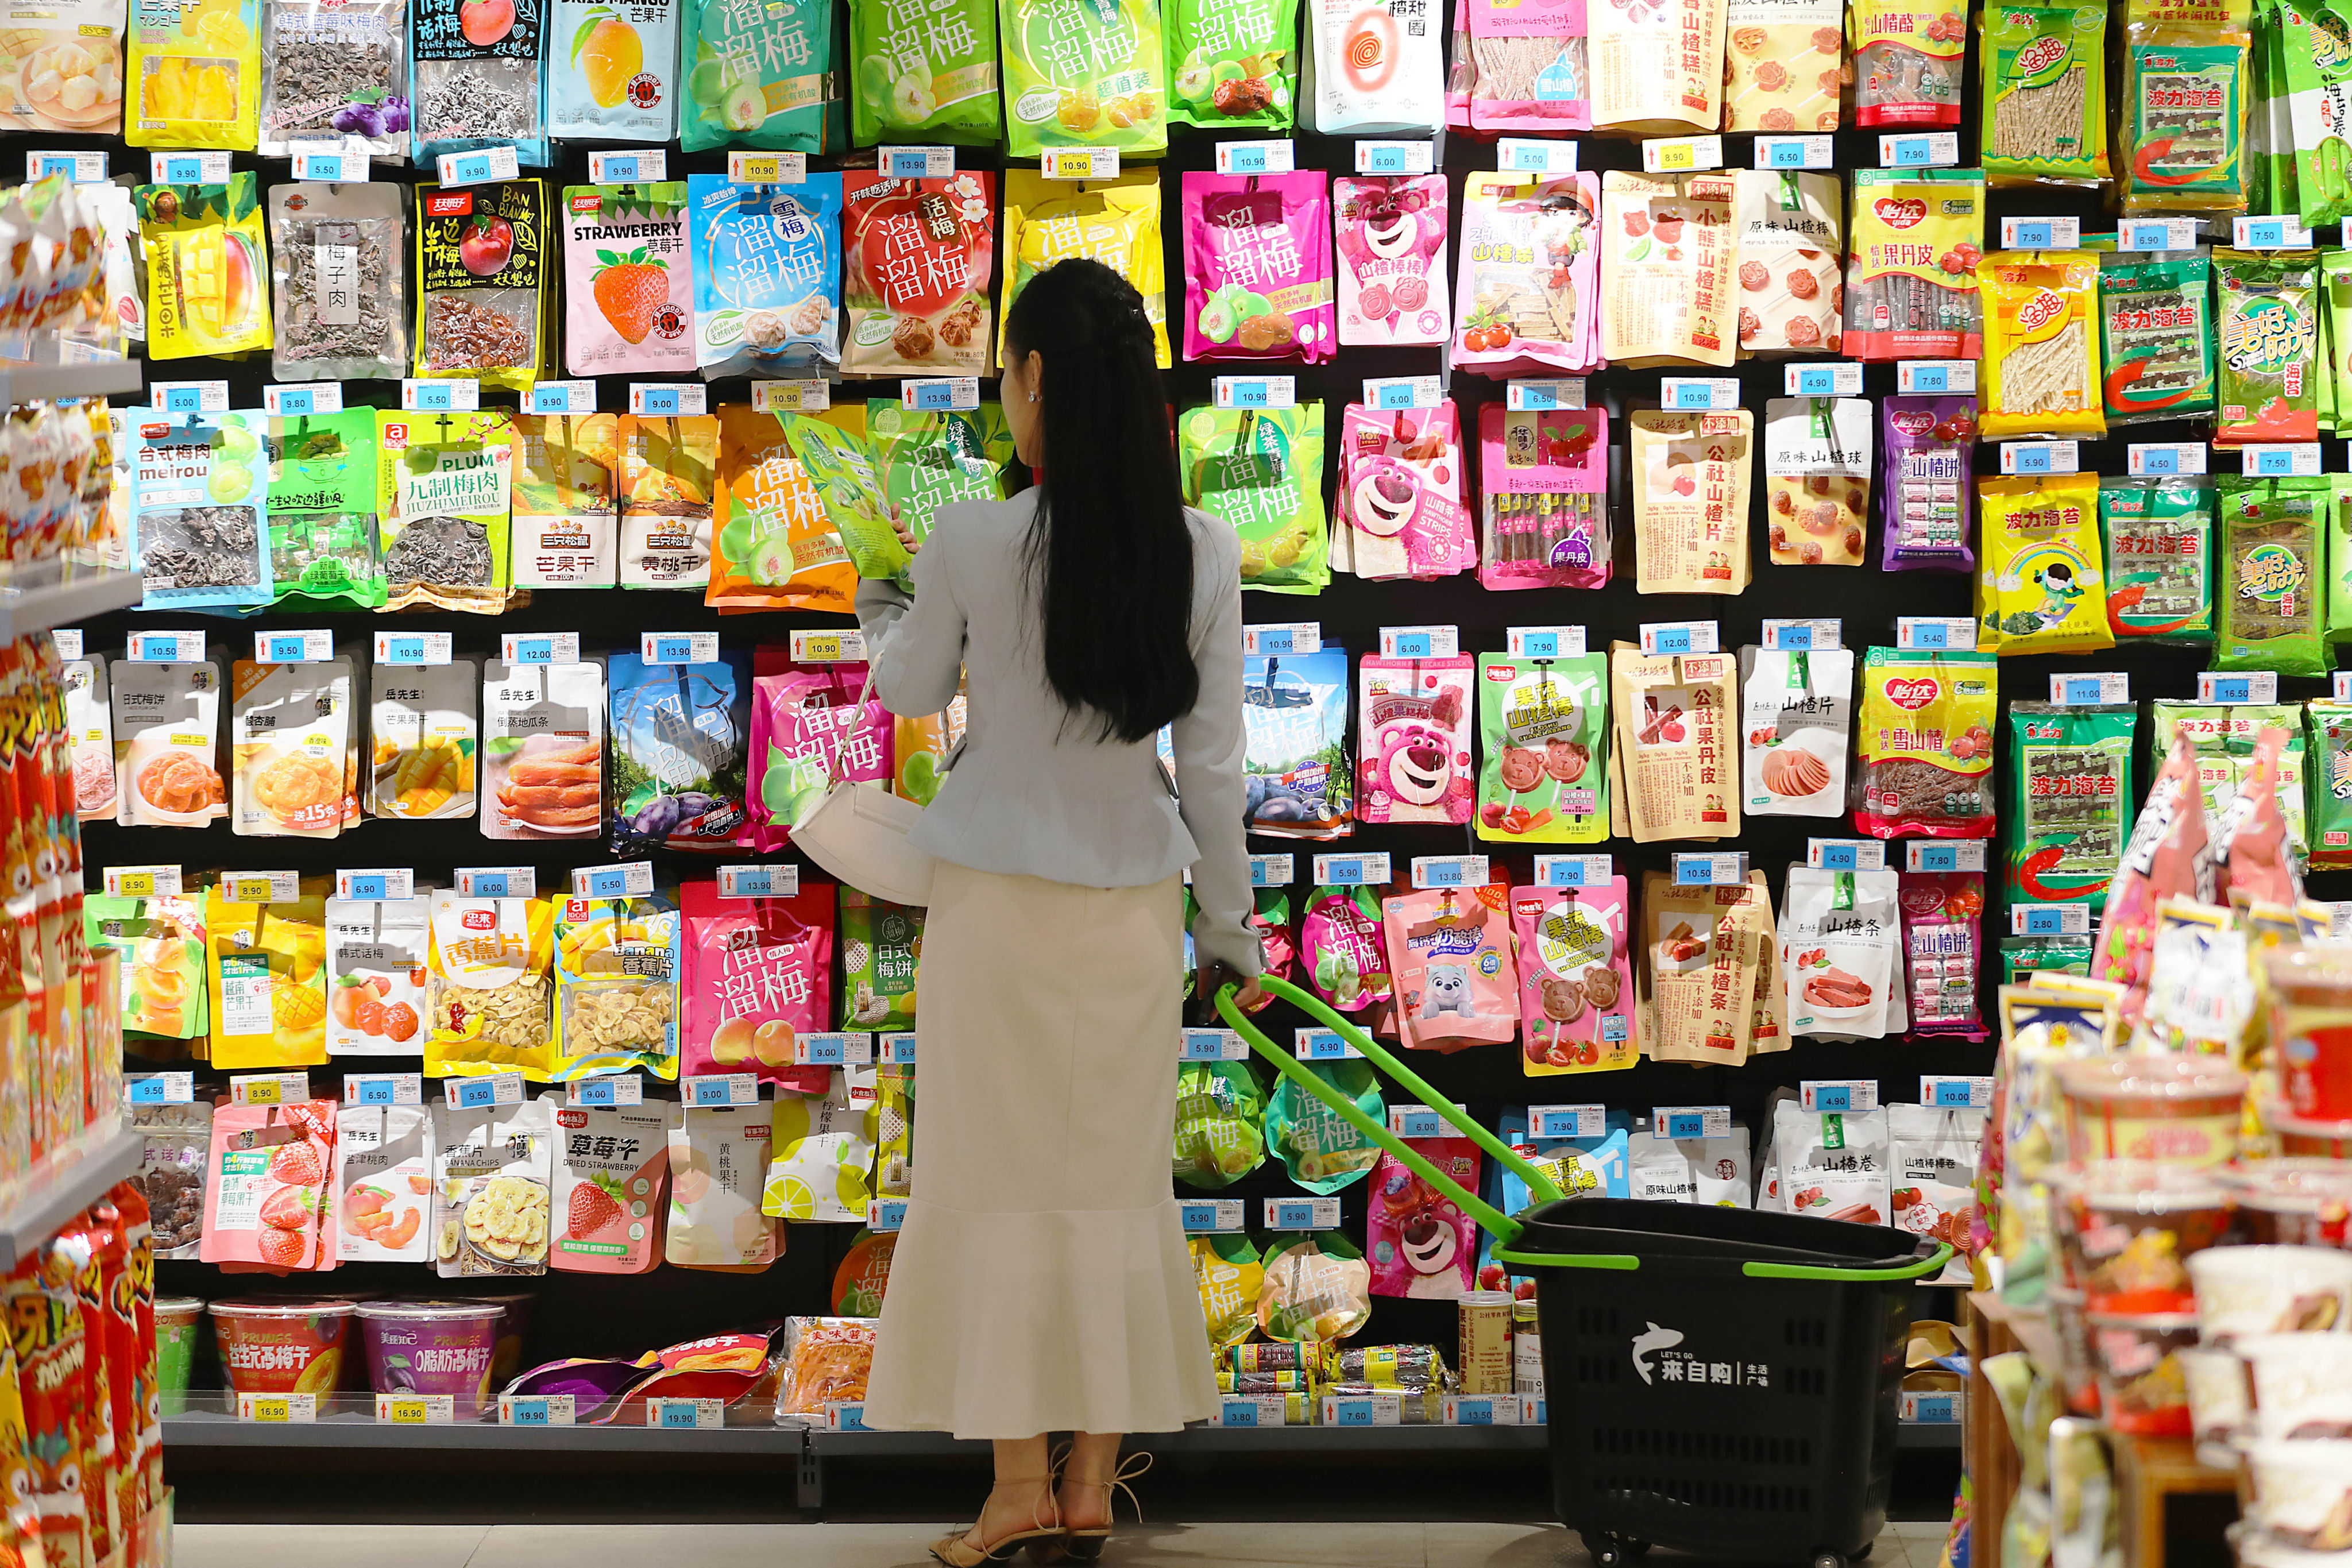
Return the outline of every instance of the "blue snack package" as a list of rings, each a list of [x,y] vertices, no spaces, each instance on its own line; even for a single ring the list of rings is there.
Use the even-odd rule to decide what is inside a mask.
[[[1346,651],[1330,646],[1312,654],[1245,657],[1244,690],[1245,820],[1251,831],[1292,837],[1336,839],[1350,832],[1353,772],[1349,756],[1349,701],[1350,687]]]
[[[132,441],[130,560],[145,580],[141,609],[268,606],[275,596],[266,516],[269,466],[266,447],[268,416],[257,410],[205,415],[129,410],[125,425]]]
[[[839,364],[840,247],[843,183],[841,174],[819,173],[796,184],[737,184],[718,174],[694,174],[688,177],[688,227],[692,266],[697,363],[704,378],[824,369]]]
[[[677,110],[678,0],[551,0],[545,34],[546,132],[550,137],[628,142],[663,143],[674,136]]]
[[[1565,1198],[1630,1196],[1629,1112],[1611,1108],[1606,1114],[1609,1130],[1602,1137],[1589,1139],[1538,1139],[1528,1136],[1528,1110],[1522,1107],[1505,1107],[1498,1117],[1496,1130],[1502,1142],[1521,1156],[1545,1168]],[[1535,1200],[1526,1183],[1500,1161],[1491,1161],[1484,1195],[1506,1215],[1517,1215]],[[1507,1289],[1507,1271],[1494,1258],[1495,1237],[1482,1232],[1477,1282],[1480,1289]]]
[[[739,649],[708,664],[648,664],[636,652],[615,652],[607,657],[607,683],[612,759],[612,842],[614,854],[625,858],[658,848],[714,853],[732,848],[747,823],[745,798],[752,679],[750,657]]]

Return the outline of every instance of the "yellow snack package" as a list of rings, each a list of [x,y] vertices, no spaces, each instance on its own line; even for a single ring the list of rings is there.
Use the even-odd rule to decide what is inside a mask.
[[[211,1064],[227,1069],[287,1068],[326,1064],[326,879],[304,878],[298,900],[280,903],[251,903],[226,900],[217,884],[205,893]]]
[[[1976,595],[1979,650],[2000,654],[2041,654],[2103,649],[2114,646],[2107,616],[2097,514],[2098,476],[2084,475],[1990,479],[1979,484],[1980,534]]]
[[[545,898],[467,898],[444,889],[432,894],[430,967],[432,971],[431,1026],[424,1055],[424,1072],[429,1076],[472,1076],[520,1069],[531,1081],[548,1081],[553,1075],[555,1058],[551,976],[554,900]]]
[[[134,193],[146,261],[149,307],[147,335],[149,358],[163,359],[236,353],[270,348],[274,342],[269,302],[270,275],[256,174],[236,171],[225,184],[142,185]]]
[[[1003,323],[1021,288],[1031,277],[1066,258],[1080,256],[1100,261],[1126,277],[1143,296],[1145,313],[1152,327],[1157,365],[1167,369],[1171,363],[1166,321],[1160,200],[1156,169],[1147,164],[1102,181],[1047,180],[1036,171],[1009,168],[1004,176],[1003,246],[1008,261],[997,342],[1000,363],[1003,354]]]
[[[681,919],[675,904],[657,897],[590,899],[564,899],[554,925],[558,985],[558,1076],[564,1080],[637,1069],[673,1081],[678,1075],[678,979],[680,972]]]
[[[181,5],[136,4],[131,9],[125,140],[133,146],[252,151],[256,148],[261,81],[261,54],[258,31],[260,0],[185,0]]]
[[[1984,325],[1983,369],[1979,435],[1986,439],[2029,435],[2102,437],[2106,432],[2100,389],[2099,263],[2096,255],[2084,251],[2003,252],[1987,254],[1977,268]]]

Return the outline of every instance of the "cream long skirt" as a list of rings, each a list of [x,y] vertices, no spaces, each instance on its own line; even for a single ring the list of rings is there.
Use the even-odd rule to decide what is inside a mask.
[[[864,1419],[876,1429],[944,1430],[964,1438],[1023,1438],[1056,1431],[1156,1432],[1208,1417],[1216,1404],[1203,1313],[1170,1176],[1183,954],[1178,882],[1104,890],[940,863],[923,938],[910,1201],[887,1280]]]

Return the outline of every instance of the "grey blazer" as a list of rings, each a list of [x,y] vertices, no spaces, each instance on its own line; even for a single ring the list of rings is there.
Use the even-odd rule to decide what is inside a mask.
[[[1192,866],[1199,913],[1193,928],[1197,955],[1255,976],[1261,969],[1244,839],[1242,622],[1236,537],[1228,524],[1189,511],[1194,544],[1194,590],[1190,640],[1200,679],[1195,708],[1171,724],[1177,790],[1171,795],[1153,742],[1101,742],[1049,686],[1043,662],[1040,606],[1024,562],[1034,502],[1026,495],[1008,501],[959,501],[940,508],[912,568],[913,597],[885,579],[862,582],[856,602],[880,700],[893,712],[922,716],[943,710],[963,680],[969,717],[963,751],[912,837],[917,847],[966,868],[1099,888],[1150,885]]]

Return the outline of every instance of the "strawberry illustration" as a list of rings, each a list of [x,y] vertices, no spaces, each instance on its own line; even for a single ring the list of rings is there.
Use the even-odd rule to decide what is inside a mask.
[[[621,1184],[609,1174],[599,1173],[574,1187],[568,1205],[567,1230],[571,1239],[585,1240],[619,1223],[624,1214]]]
[[[270,1268],[293,1268],[300,1266],[307,1247],[307,1237],[299,1230],[265,1228],[258,1240],[259,1259]]]
[[[316,1208],[317,1195],[313,1189],[298,1186],[286,1186],[274,1191],[261,1204],[258,1215],[265,1226],[299,1234],[307,1231],[311,1226]]]
[[[275,1180],[295,1188],[319,1185],[325,1179],[324,1163],[318,1150],[308,1142],[283,1144],[272,1157],[268,1171]]]
[[[641,247],[626,253],[601,249],[596,253],[600,267],[591,279],[593,295],[603,315],[625,342],[633,345],[642,342],[653,327],[656,313],[667,305],[670,289],[666,263],[648,259],[647,248]]]

